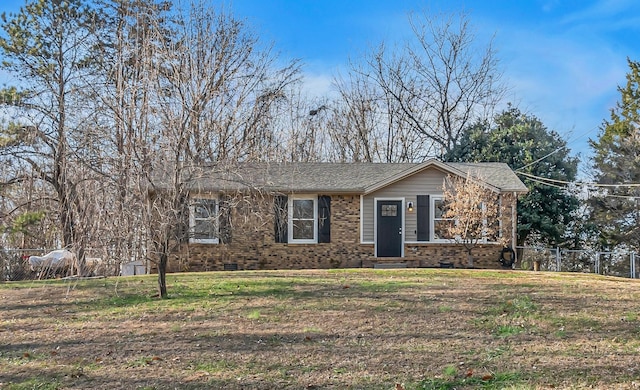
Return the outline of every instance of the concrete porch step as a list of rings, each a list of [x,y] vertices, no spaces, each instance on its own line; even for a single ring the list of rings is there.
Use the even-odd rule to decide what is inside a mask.
[[[373,266],[374,269],[396,269],[407,268],[407,264],[405,263],[374,263]]]

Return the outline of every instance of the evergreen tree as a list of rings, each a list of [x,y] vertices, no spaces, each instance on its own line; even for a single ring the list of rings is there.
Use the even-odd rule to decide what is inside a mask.
[[[0,91],[2,96],[0,103],[16,116],[16,122],[0,128],[1,160],[7,170],[11,169],[16,175],[6,178],[13,183],[35,179],[39,180],[43,194],[40,200],[45,202],[53,198],[57,204],[55,212],[61,234],[61,244],[65,247],[76,247],[79,259],[83,258],[83,244],[78,242],[84,237],[82,225],[87,209],[82,202],[81,183],[86,183],[87,177],[79,177],[78,168],[80,164],[78,151],[87,146],[81,130],[82,116],[86,110],[80,94],[91,83],[87,65],[92,62],[95,31],[100,25],[99,15],[82,0],[30,0],[18,12],[1,17],[0,55],[3,60],[0,67],[11,74],[17,81],[19,87],[9,87]]]
[[[540,120],[535,117],[521,113],[517,108],[511,107],[496,116],[496,126],[492,127],[487,123],[480,123],[468,128],[460,143],[449,153],[444,156],[445,161],[478,162],[502,162],[508,164],[513,170],[528,175],[569,182],[575,180],[578,160],[570,155],[565,141],[554,131],[548,130]],[[534,242],[555,246],[562,245],[567,239],[565,232],[566,228],[572,221],[573,215],[579,204],[578,199],[560,186],[551,186],[540,182],[529,176],[520,176],[530,191],[519,199],[517,208],[518,218],[518,246]]]
[[[589,142],[594,151],[593,164],[595,182],[604,185],[588,200],[591,207],[591,219],[600,229],[600,246],[608,249],[621,244],[636,249],[640,248],[640,213],[639,209],[640,187],[628,184],[640,183],[640,62],[628,60],[630,70],[626,77],[626,86],[617,88],[622,98],[611,111],[610,119],[604,121],[597,139]]]

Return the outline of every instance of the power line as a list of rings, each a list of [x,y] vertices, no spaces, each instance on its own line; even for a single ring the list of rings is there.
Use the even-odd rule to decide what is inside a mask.
[[[566,185],[586,186],[600,188],[630,187],[631,188],[640,187],[640,183],[632,183],[610,184],[604,184],[592,182],[572,182],[561,180],[546,178],[530,174],[524,172],[516,171],[515,173],[526,177],[530,179],[544,182],[541,184],[547,184],[556,183]]]
[[[610,184],[612,185],[594,183],[578,182],[569,182],[560,180],[550,179],[528,174],[521,172],[515,172],[522,175],[527,176],[527,179],[540,184],[560,189],[566,189],[566,185],[571,184],[578,186],[588,186],[605,188],[608,187],[640,187],[640,184],[635,184],[635,183],[619,185],[617,184]],[[620,195],[608,193],[604,194],[598,195],[598,197],[605,198],[614,198],[632,200],[640,200],[640,196],[634,196]],[[553,184],[551,182],[561,183],[565,185]]]
[[[529,178],[529,180],[530,180],[537,183],[548,186],[560,189],[564,189],[567,187],[554,184],[549,183],[539,180],[533,178]]]
[[[520,171],[541,161],[560,151],[564,149],[568,149],[570,143],[571,143],[586,136],[593,131],[599,128],[599,126],[595,126],[579,134],[570,136],[566,141],[565,145],[560,147],[540,158],[526,165],[516,169],[516,172]]]
[[[518,172],[541,161],[554,154],[560,151],[565,148],[564,145],[563,147],[557,148],[557,149],[538,159],[524,166],[517,169],[516,168],[516,172]]]

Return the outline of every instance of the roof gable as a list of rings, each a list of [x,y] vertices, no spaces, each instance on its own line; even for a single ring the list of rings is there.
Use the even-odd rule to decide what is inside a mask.
[[[447,163],[451,166],[460,171],[471,174],[471,176],[483,181],[492,186],[499,189],[503,192],[508,192],[527,193],[528,189],[515,173],[506,163],[487,162],[489,163]]]
[[[459,164],[445,163],[435,159],[429,159],[423,163],[413,165],[395,175],[390,176],[365,189],[365,193],[371,193],[423,171],[427,169],[436,169],[448,174],[463,177],[469,175],[473,178],[477,179],[484,185],[496,192],[501,192],[501,188],[495,185],[496,180],[492,180],[492,178],[484,175],[487,170],[485,164],[469,164],[461,165]]]

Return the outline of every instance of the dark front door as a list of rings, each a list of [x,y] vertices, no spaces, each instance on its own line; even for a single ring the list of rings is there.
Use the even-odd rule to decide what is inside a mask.
[[[402,201],[377,201],[377,224],[376,228],[377,230],[376,253],[377,257],[400,257],[402,254],[403,236],[402,231]]]

